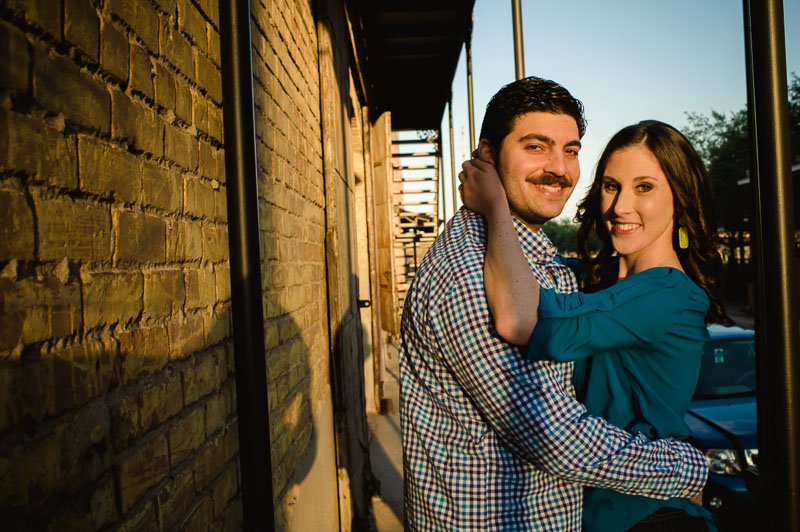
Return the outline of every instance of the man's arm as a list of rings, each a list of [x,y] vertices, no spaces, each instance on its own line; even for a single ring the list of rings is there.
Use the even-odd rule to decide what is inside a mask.
[[[599,418],[586,415],[584,407],[569,395],[565,387],[562,367],[552,362],[532,362],[524,360],[518,350],[490,333],[490,319],[480,280],[472,278],[454,283],[444,298],[449,303],[436,306],[436,334],[442,354],[461,388],[481,413],[483,418],[509,449],[519,457],[560,478],[581,484],[663,499],[674,497],[691,497],[700,491],[706,480],[707,464],[702,454],[688,444],[671,440],[648,441],[642,434],[633,436]]]

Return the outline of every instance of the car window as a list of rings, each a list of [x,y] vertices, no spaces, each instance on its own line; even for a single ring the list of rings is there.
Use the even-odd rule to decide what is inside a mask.
[[[728,339],[712,340],[705,345],[698,384],[695,393],[695,398],[706,398],[725,397],[754,394],[756,382],[755,377],[755,347],[753,338]]]

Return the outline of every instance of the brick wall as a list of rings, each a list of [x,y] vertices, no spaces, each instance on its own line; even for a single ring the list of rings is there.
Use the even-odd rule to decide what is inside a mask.
[[[120,530],[236,529],[242,518],[238,496],[238,450],[230,336],[228,245],[223,161],[219,23],[217,0],[62,0],[5,0],[0,17],[0,327],[0,529],[89,530],[114,527]]]

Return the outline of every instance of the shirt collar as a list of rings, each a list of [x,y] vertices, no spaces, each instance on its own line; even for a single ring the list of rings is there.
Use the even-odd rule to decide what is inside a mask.
[[[533,231],[515,217],[512,216],[512,220],[519,237],[523,251],[527,258],[539,264],[544,265],[551,264],[558,251],[546,235],[541,229],[537,232]]]

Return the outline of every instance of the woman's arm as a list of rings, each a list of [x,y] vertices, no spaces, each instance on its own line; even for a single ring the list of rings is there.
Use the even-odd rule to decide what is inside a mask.
[[[494,166],[477,158],[462,164],[463,171],[460,175],[462,200],[465,206],[484,215],[488,225],[488,235],[487,250],[484,265],[484,280],[486,297],[494,320],[497,333],[509,342],[524,346],[530,338],[538,318],[539,286],[523,253],[516,230],[513,224],[506,195]]]

